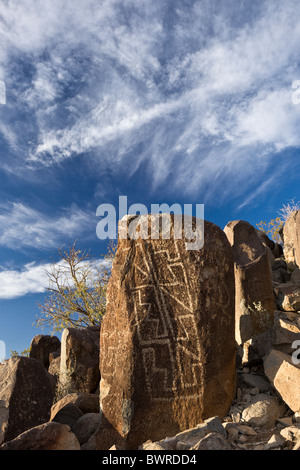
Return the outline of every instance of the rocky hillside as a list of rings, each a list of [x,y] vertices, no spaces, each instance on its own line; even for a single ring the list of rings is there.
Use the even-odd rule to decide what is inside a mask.
[[[101,328],[65,329],[61,338],[39,335],[32,339],[29,357],[14,357],[0,365],[0,450],[109,450],[127,449],[154,450],[296,450],[300,448],[300,210],[289,217],[283,231],[283,248],[245,221],[230,221],[224,230],[207,221],[204,227],[204,247],[199,250],[186,250],[184,239],[156,239],[120,240],[108,289],[107,310]],[[145,215],[142,228],[148,228],[149,219]],[[171,217],[172,231],[176,221]]]

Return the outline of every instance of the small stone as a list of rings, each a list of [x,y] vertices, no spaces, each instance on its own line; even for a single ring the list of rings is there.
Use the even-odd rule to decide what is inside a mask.
[[[252,388],[249,393],[252,395],[257,395],[259,393],[259,389],[256,387],[254,388]]]
[[[190,449],[190,445],[189,447],[188,443],[182,441],[178,441],[176,445],[176,450],[186,450]]]
[[[244,435],[253,436],[257,435],[257,433],[252,427],[244,425],[239,425],[238,424],[237,429],[240,433]]]
[[[300,412],[296,412],[295,414],[294,412],[293,418],[293,422],[297,424],[300,423]]]
[[[248,393],[244,395],[243,400],[244,403],[248,403],[251,399],[252,398],[250,394],[248,394]]]
[[[248,441],[248,437],[247,436],[242,434],[243,435],[238,436],[240,437],[238,438],[239,442],[244,443]]]
[[[269,450],[277,448],[281,448],[284,446],[285,442],[284,438],[279,434],[273,434],[266,445],[265,446],[265,450]]]

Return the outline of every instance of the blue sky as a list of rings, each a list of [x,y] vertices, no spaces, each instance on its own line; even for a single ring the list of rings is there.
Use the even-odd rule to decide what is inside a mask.
[[[96,258],[106,251],[106,243],[96,237],[96,208],[104,202],[118,206],[118,196],[127,195],[129,204],[142,203],[149,208],[153,203],[205,204],[205,218],[223,228],[229,220],[244,219],[253,224],[276,217],[278,210],[291,199],[300,200],[299,178],[300,106],[293,102],[292,82],[300,79],[300,5],[298,1],[186,0],[97,0],[3,0],[0,5],[0,78],[6,89],[6,104],[0,104],[0,339],[6,343],[7,351],[27,349],[33,336],[42,332],[31,325],[39,312],[36,302],[44,298],[47,285],[43,270],[52,259],[58,262],[57,247],[68,247],[78,238],[78,247],[90,249]]]

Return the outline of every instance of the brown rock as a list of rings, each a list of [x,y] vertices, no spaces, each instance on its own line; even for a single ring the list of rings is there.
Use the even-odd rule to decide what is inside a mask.
[[[249,404],[244,409],[242,413],[242,417],[244,422],[254,426],[266,428],[270,428],[274,427],[276,422],[282,415],[283,410],[275,397],[265,394],[261,393],[252,398]]]
[[[289,268],[293,269],[296,267],[300,267],[300,211],[294,211],[287,220],[285,224],[283,229],[284,247],[284,256]]]
[[[232,247],[234,257],[235,265],[236,303],[235,311],[236,315],[236,341],[240,344],[246,341],[269,328],[272,324],[275,305],[274,300],[272,274],[271,268],[266,248],[261,242],[254,227],[247,222],[240,220],[229,222],[224,230]]]
[[[284,284],[276,285],[277,301],[277,305],[281,310],[286,311],[292,311],[296,312],[300,310],[300,285],[292,283],[288,283]]]
[[[23,432],[33,427],[43,423],[49,420],[51,407],[53,399],[53,393],[51,377],[40,362],[35,359],[24,357],[13,357],[0,366],[0,443],[13,439]]]
[[[96,326],[94,327],[88,327],[83,329],[67,328],[62,332],[61,349],[60,380],[63,383],[66,377],[71,381],[69,393],[75,392],[84,393],[94,393],[97,389],[100,380],[99,365],[99,349],[100,327]]]
[[[6,443],[0,447],[0,450],[80,450],[80,445],[75,435],[70,430],[69,426],[62,424],[52,422],[48,422],[32,428],[19,435],[17,438]]]
[[[80,444],[81,445],[87,442],[91,436],[92,436],[99,426],[100,420],[100,413],[87,413],[78,419],[72,428],[72,430],[76,436]]]
[[[83,414],[90,413],[99,413],[99,396],[94,394],[76,393],[67,395],[52,406],[51,411],[51,415],[50,419],[52,419],[59,411],[61,409],[68,404],[73,404],[81,410]]]
[[[291,410],[295,412],[300,411],[300,396],[299,392],[300,388],[300,366],[294,365],[290,356],[281,352],[281,351],[272,350],[264,360],[264,370],[266,375],[274,387]]]
[[[57,357],[51,360],[48,370],[49,373],[54,376],[58,378],[60,373],[60,356]]]
[[[107,296],[107,310],[101,327],[100,344],[100,368],[101,372],[100,397],[102,419],[97,438],[97,449],[108,449],[114,444],[133,449],[147,440],[156,441],[192,427],[211,416],[226,414],[235,394],[234,290],[233,258],[230,246],[222,229],[209,222],[205,222],[204,237],[204,248],[197,250],[187,250],[184,239],[157,239],[119,240],[118,250],[115,258]],[[150,223],[150,216],[141,216],[140,221],[141,230],[145,231]],[[172,231],[177,219],[171,216]]]
[[[51,416],[51,421],[52,421],[67,425],[72,429],[75,424],[79,418],[83,416],[82,412],[76,405],[72,403],[69,403],[59,409],[59,410],[55,415],[52,411]]]
[[[32,339],[30,347],[30,357],[39,360],[43,365],[47,370],[49,366],[49,357],[50,353],[56,352],[60,351],[60,340],[56,336],[44,335],[37,335]]]

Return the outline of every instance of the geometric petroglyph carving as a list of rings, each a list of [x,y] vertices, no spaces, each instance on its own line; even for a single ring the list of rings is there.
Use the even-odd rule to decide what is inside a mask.
[[[177,395],[182,399],[193,398],[198,398],[197,390],[201,374],[201,350],[193,310],[193,303],[187,279],[187,274],[176,243],[174,240],[175,256],[166,249],[154,249],[151,255],[144,249],[142,244],[137,244],[137,249],[142,251],[141,256],[137,256],[140,265],[135,265],[136,270],[140,273],[139,281],[132,291],[139,341],[142,353],[148,391],[153,401],[168,401],[173,399],[173,389],[177,391]],[[168,296],[179,305],[177,309],[178,314],[175,320],[168,310]],[[187,359],[190,365],[190,381],[185,381],[186,377],[181,370],[182,362],[186,363]],[[164,358],[163,362],[169,365],[164,368],[160,368],[160,357]],[[181,378],[180,383],[176,383],[177,376]],[[162,273],[159,266],[163,266],[163,273]],[[155,384],[161,384],[159,389]],[[151,302],[146,301],[151,297]]]

